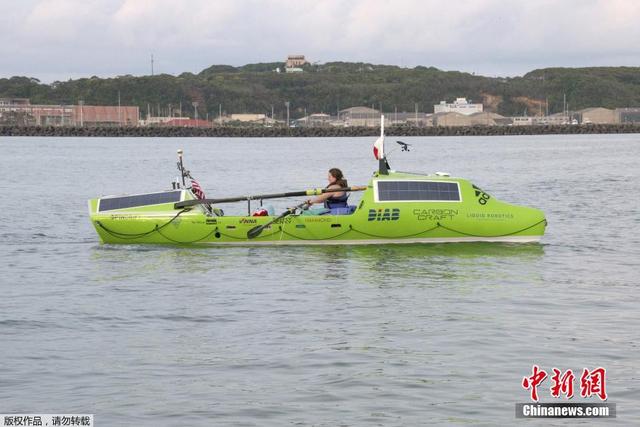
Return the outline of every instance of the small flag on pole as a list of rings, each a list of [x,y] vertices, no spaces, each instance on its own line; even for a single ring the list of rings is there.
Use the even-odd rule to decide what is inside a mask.
[[[195,179],[191,179],[191,190],[193,194],[198,198],[196,199],[202,200],[206,198],[205,194],[202,189],[198,182]]]
[[[380,136],[375,142],[373,147],[373,151],[374,157],[378,160],[382,159],[385,155],[384,150],[384,115],[381,115],[381,132]]]
[[[384,137],[380,137],[375,141],[373,149],[374,157],[378,160],[382,159],[384,156]]]

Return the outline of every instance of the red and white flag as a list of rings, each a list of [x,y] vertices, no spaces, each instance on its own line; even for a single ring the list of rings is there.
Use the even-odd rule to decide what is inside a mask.
[[[384,157],[384,137],[382,136],[375,141],[373,148],[373,152],[374,156],[378,161]]]
[[[379,160],[385,157],[384,150],[384,115],[381,115],[381,132],[380,136],[375,142],[373,147],[373,151],[374,157],[378,160]]]
[[[200,200],[202,200],[206,198],[204,191],[202,189],[199,184],[195,179],[191,179],[191,190],[194,195]]]

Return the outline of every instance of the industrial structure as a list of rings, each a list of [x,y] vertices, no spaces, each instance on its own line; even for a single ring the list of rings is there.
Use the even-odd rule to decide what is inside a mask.
[[[0,123],[43,126],[101,126],[114,127],[137,126],[139,119],[139,106],[97,106],[85,105],[81,102],[77,105],[47,105],[31,104],[29,99],[23,98],[0,98]]]

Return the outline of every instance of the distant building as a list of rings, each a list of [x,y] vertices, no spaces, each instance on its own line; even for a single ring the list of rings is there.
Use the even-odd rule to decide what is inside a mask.
[[[288,56],[285,67],[288,68],[298,68],[306,64],[307,62],[304,55],[288,55]]]
[[[488,112],[479,112],[468,116],[470,120],[472,126],[506,126],[512,123],[512,120],[501,115],[496,113]]]
[[[563,125],[578,124],[578,120],[576,118],[577,113],[572,111],[567,111],[565,112],[560,112],[556,113],[546,116],[534,117],[534,124],[539,125]]]
[[[51,105],[31,105],[23,107],[23,110],[33,117],[36,125],[43,126],[61,126],[68,125],[75,126],[77,125],[74,119],[74,110],[75,106]]]
[[[640,123],[640,108],[617,108],[615,112],[618,123]]]
[[[228,121],[226,122],[234,121],[246,123],[265,123],[268,119],[266,114],[251,113],[247,113],[243,114],[232,114],[223,118],[223,121]]]
[[[458,112],[449,112],[445,113],[435,113],[433,119],[434,126],[447,126],[451,127],[460,126],[507,126],[512,124],[513,120],[495,113],[489,112],[479,112],[472,114],[462,114]],[[517,119],[527,119],[525,120],[520,120],[514,125],[531,125],[533,117],[515,118]]]
[[[483,111],[483,104],[473,104],[468,102],[466,98],[458,98],[452,103],[448,103],[445,101],[441,101],[439,105],[434,105],[434,114],[455,112],[464,115],[469,115]]]
[[[337,118],[338,117],[333,117],[328,114],[322,113],[315,113],[296,120],[295,121],[296,126],[319,127],[324,127],[333,125]]]
[[[110,127],[119,126],[137,126],[139,117],[139,107],[135,106],[101,106],[79,105],[72,106],[73,112],[73,123],[76,125],[92,127],[97,126],[106,126]]]
[[[513,127],[514,126],[528,126],[533,125],[533,117],[527,116],[520,116],[516,117],[511,117]]]
[[[160,125],[173,120],[186,120],[190,118],[186,117],[181,117],[161,116],[150,116],[144,120],[140,120],[139,123],[142,126],[151,126]]]
[[[285,70],[286,73],[302,73],[304,70],[302,68],[294,67],[287,67]]]
[[[379,127],[381,122],[380,118],[381,114],[380,111],[372,108],[361,106],[353,107],[341,110],[338,115],[338,120],[344,122],[344,126],[364,126]]]
[[[578,124],[577,119],[572,118],[577,113],[564,113],[557,113],[547,116],[517,116],[508,118],[510,119],[513,126],[519,126],[536,125],[540,126]]]
[[[545,116],[537,116],[532,118],[532,124],[537,125],[564,125],[571,124],[571,117],[567,114],[561,113],[557,113],[557,114]]]
[[[2,107],[15,106],[23,106],[30,105],[30,100],[27,98],[0,98],[0,108]]]
[[[588,108],[581,110],[577,111],[578,121],[583,124],[613,124],[617,122],[616,112],[610,109],[598,107],[594,108]]]
[[[425,127],[433,126],[432,114],[421,112],[386,112],[385,115],[385,124],[393,126],[394,125],[405,125],[407,124],[412,126]]]
[[[206,120],[186,118],[181,117],[177,117],[170,120],[162,123],[161,126],[166,127],[187,127],[208,128],[212,127],[212,123]]]
[[[467,115],[462,114],[457,112],[445,112],[441,113],[435,113],[433,116],[433,122],[434,126],[445,126],[449,127],[462,126],[469,126],[473,125],[473,119]]]
[[[138,126],[139,108],[135,106],[101,106],[79,105],[40,105],[30,104],[29,99],[21,98],[1,98],[0,103],[0,116],[6,116],[10,113],[29,117],[28,123],[40,126]]]

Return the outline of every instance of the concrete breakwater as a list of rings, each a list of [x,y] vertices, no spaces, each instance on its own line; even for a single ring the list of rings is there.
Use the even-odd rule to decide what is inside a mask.
[[[224,127],[202,128],[178,127],[65,127],[31,126],[0,126],[0,136],[49,136],[72,137],[241,137],[245,138],[258,137],[346,137],[375,136],[379,134],[379,128],[367,127],[299,127],[295,128],[277,127]],[[534,135],[557,134],[597,134],[620,133],[640,133],[640,124],[604,124],[600,125],[499,126],[430,127],[391,126],[386,128],[386,134],[396,136],[467,136]]]

